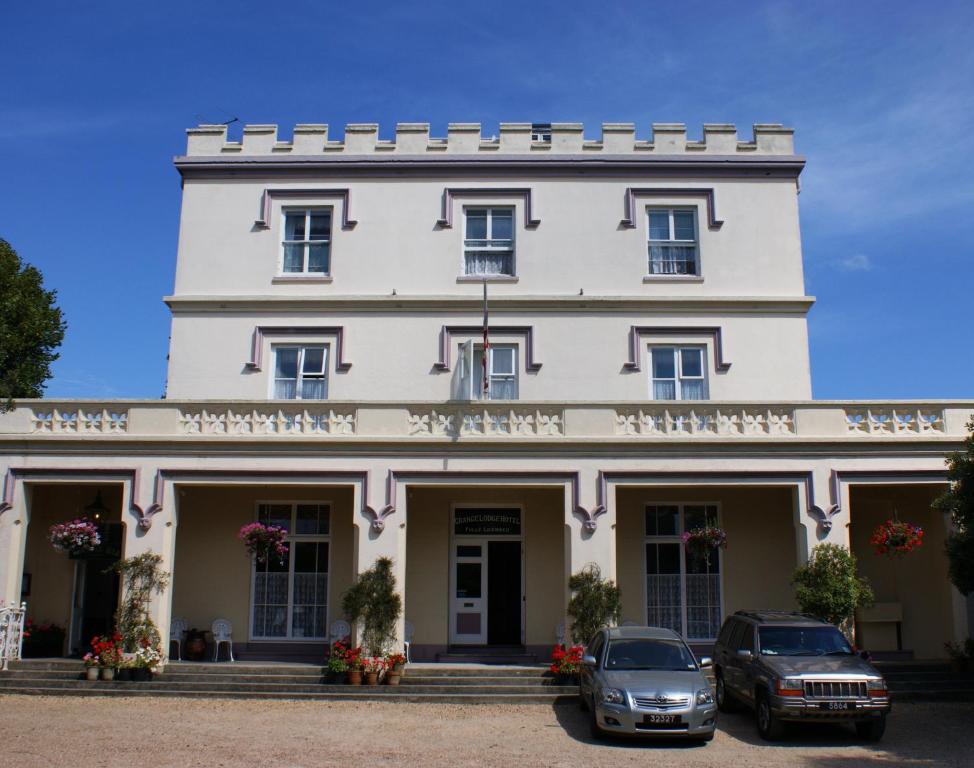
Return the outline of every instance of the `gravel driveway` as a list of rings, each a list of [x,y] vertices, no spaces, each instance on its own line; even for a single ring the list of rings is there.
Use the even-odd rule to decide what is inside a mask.
[[[850,729],[828,726],[794,731],[778,746],[760,742],[751,719],[744,715],[722,716],[716,739],[709,746],[651,745],[621,741],[594,744],[588,737],[586,715],[571,705],[465,706],[398,703],[357,703],[149,698],[96,698],[0,696],[0,766],[22,768],[41,766],[174,766],[357,766],[373,765],[460,766],[646,766],[652,764],[682,766],[809,766],[843,768],[870,763],[931,766],[970,765],[974,704],[902,704],[895,706],[884,741],[875,746],[858,744]]]

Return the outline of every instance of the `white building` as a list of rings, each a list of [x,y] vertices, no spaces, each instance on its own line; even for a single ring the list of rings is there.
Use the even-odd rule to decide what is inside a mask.
[[[179,615],[195,627],[230,618],[238,656],[320,655],[352,577],[383,555],[393,557],[417,660],[484,644],[545,656],[565,619],[568,575],[593,562],[622,587],[626,620],[674,627],[698,645],[712,641],[725,614],[743,608],[794,608],[791,574],[823,540],[851,546],[877,593],[877,606],[858,617],[859,639],[869,649],[940,657],[944,641],[967,636],[966,604],[946,579],[945,520],[928,505],[945,487],[945,454],[960,447],[974,402],[811,402],[806,316],[815,300],[804,292],[797,185],[805,160],[794,154],[791,129],[759,124],[744,142],[731,125],[704,125],[703,141],[688,141],[684,125],[654,125],[651,139],[637,139],[632,124],[603,124],[601,140],[584,139],[581,124],[501,124],[499,139],[482,137],[479,125],[451,124],[446,139],[431,138],[426,124],[398,124],[394,140],[380,140],[377,125],[348,125],[342,142],[329,139],[325,125],[296,125],[291,142],[278,139],[276,126],[245,126],[241,143],[228,141],[224,125],[190,129],[186,155],[175,159],[184,186],[179,243],[166,400],[154,401],[24,401],[0,419],[0,599],[27,601],[32,618],[70,625],[69,651],[105,626],[118,595],[98,564],[57,555],[44,538],[49,525],[83,514],[100,492],[105,530],[124,553],[161,552],[174,581],[155,607],[160,628]],[[291,533],[289,562],[279,570],[255,567],[235,533],[254,519],[283,522]],[[898,561],[874,555],[868,542],[875,525],[894,514],[925,527],[925,546]],[[729,544],[707,567],[685,556],[679,534],[709,519],[726,529]],[[488,392],[482,391],[483,282],[489,289]]]

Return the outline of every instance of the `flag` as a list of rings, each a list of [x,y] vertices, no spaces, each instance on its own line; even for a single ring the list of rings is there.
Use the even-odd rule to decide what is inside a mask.
[[[487,281],[483,281],[483,341],[482,366],[482,390],[485,397],[489,394],[489,377],[488,373],[489,359],[489,324],[488,311],[487,288]]]

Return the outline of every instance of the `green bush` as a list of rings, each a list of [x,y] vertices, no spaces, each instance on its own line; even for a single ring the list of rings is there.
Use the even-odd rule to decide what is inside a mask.
[[[594,562],[570,577],[569,586],[573,594],[568,606],[568,614],[572,620],[571,634],[573,642],[583,644],[588,642],[594,633],[603,627],[618,623],[622,613],[621,590],[613,581],[603,579],[599,567]]]
[[[808,562],[795,571],[792,582],[796,587],[796,598],[803,612],[811,614],[847,629],[857,608],[872,605],[874,597],[872,589],[867,580],[857,574],[856,557],[846,548],[835,544],[820,544],[814,548]]]
[[[949,578],[962,594],[968,595],[974,592],[974,419],[966,425],[970,433],[965,442],[965,449],[948,457],[948,474],[949,488],[933,505],[936,510],[950,515],[953,529],[947,532],[946,551],[949,563]]]
[[[392,570],[393,564],[391,559],[383,557],[376,560],[375,565],[370,569],[360,574],[356,582],[343,594],[342,605],[343,611],[348,621],[354,623],[361,620],[363,624],[362,635],[362,643],[373,656],[382,656],[389,649],[395,634],[396,624],[402,612],[402,600],[396,589],[396,579]]]

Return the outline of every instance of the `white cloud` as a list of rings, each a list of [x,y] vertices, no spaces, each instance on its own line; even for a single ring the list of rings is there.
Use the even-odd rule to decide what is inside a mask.
[[[871,271],[873,267],[873,263],[868,255],[861,253],[857,253],[835,260],[835,266],[844,271],[849,272],[862,272]]]

